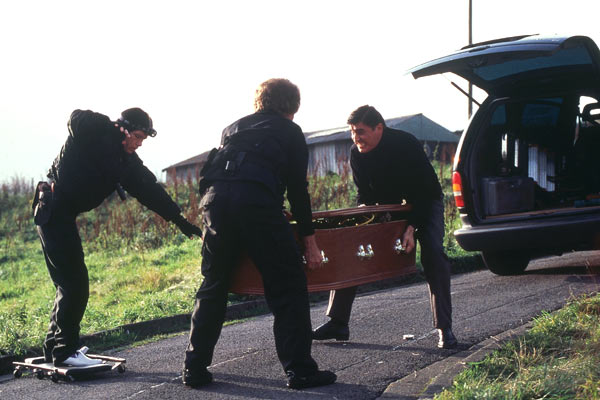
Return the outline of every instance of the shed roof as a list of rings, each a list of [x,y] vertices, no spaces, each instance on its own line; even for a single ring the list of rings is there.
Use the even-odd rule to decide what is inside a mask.
[[[175,168],[190,165],[194,165],[206,161],[210,152],[210,150],[180,162],[172,165],[163,169],[162,171],[165,171],[171,168]]]
[[[453,142],[455,143],[459,141],[459,137],[447,129],[428,118],[421,113],[384,120],[387,126],[394,129],[398,129],[406,131],[412,134],[420,141],[447,142]],[[307,144],[312,144],[344,140],[351,140],[350,130],[346,127],[336,128],[305,133]]]

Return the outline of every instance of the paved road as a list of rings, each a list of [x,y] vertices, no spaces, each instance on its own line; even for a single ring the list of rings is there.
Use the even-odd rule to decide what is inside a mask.
[[[307,399],[376,399],[395,381],[483,341],[491,336],[522,325],[538,315],[542,310],[551,311],[559,308],[572,296],[599,291],[600,275],[595,274],[600,266],[600,252],[588,252],[533,262],[524,275],[516,277],[500,277],[484,271],[452,276],[452,292],[454,307],[454,331],[461,344],[458,350],[440,350],[435,347],[437,338],[431,327],[431,316],[426,285],[419,283],[360,296],[356,301],[351,324],[351,340],[347,342],[318,342],[313,344],[313,354],[321,368],[334,370],[338,375],[338,384],[298,392],[286,388],[283,374],[275,354],[272,333],[272,316],[257,317],[245,322],[225,327],[215,354],[214,364],[211,368],[217,382],[202,391],[185,388],[180,382],[181,364],[187,338],[185,333],[153,343],[121,351],[115,355],[127,358],[128,371],[124,374],[108,373],[99,378],[71,383],[40,381],[31,376],[6,380],[0,384],[0,398],[5,399],[166,399]],[[312,308],[313,325],[324,322],[325,303]],[[403,334],[414,334],[415,340],[403,340]]]

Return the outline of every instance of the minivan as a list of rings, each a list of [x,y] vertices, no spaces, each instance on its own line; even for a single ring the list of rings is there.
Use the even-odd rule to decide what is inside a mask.
[[[461,136],[454,161],[452,178],[455,201],[463,226],[455,232],[456,241],[467,251],[481,251],[486,266],[499,276],[523,273],[531,259],[573,251],[600,249],[600,50],[590,37],[579,36],[563,37],[530,35],[508,38],[470,45],[450,55],[423,64],[409,70],[415,78],[450,72],[460,76],[486,92],[488,97],[481,103]]]

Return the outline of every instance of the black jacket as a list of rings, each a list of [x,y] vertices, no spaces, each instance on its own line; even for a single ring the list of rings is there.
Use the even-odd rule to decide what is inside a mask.
[[[136,153],[128,154],[123,147],[124,135],[107,116],[87,110],[74,110],[68,122],[69,135],[59,154],[53,163],[47,175],[55,184],[56,201],[76,214],[93,209],[115,190],[118,183],[141,203],[171,222],[180,215],[180,209],[157,181],[156,177],[144,165]]]
[[[441,199],[443,193],[436,174],[424,151],[421,143],[410,133],[385,127],[380,142],[374,149],[366,153],[360,153],[354,144],[351,149],[351,165],[354,181],[358,189],[357,204],[372,205],[376,203],[383,204],[390,204],[401,203],[404,199],[414,207],[409,223],[418,228],[422,227],[423,213],[433,201]]]
[[[215,181],[237,181],[254,182],[264,186],[273,194],[274,204],[283,208],[284,194],[286,190],[292,213],[298,225],[298,233],[303,237],[314,233],[312,226],[312,215],[307,179],[308,151],[305,139],[300,127],[292,121],[276,113],[270,112],[259,112],[242,118],[224,129],[221,142],[221,147],[214,157],[202,172],[202,178],[205,186]]]

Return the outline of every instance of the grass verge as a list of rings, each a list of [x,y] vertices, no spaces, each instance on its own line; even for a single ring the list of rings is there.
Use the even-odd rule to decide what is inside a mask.
[[[200,256],[200,241],[183,240],[179,245],[172,244],[155,249],[137,252],[99,251],[89,253],[86,258],[90,281],[90,299],[81,327],[81,334],[85,335],[122,325],[173,315],[191,312],[195,292],[201,281],[199,264]],[[11,246],[0,269],[0,324],[0,354],[24,354],[32,348],[39,348],[47,328],[55,292],[54,286],[49,278],[38,242],[32,241]]]
[[[533,326],[523,337],[509,341],[480,362],[472,364],[455,378],[453,386],[435,396],[435,400],[501,399],[600,399],[600,309],[600,294],[574,299],[562,309],[553,313],[544,313],[534,321]]]

